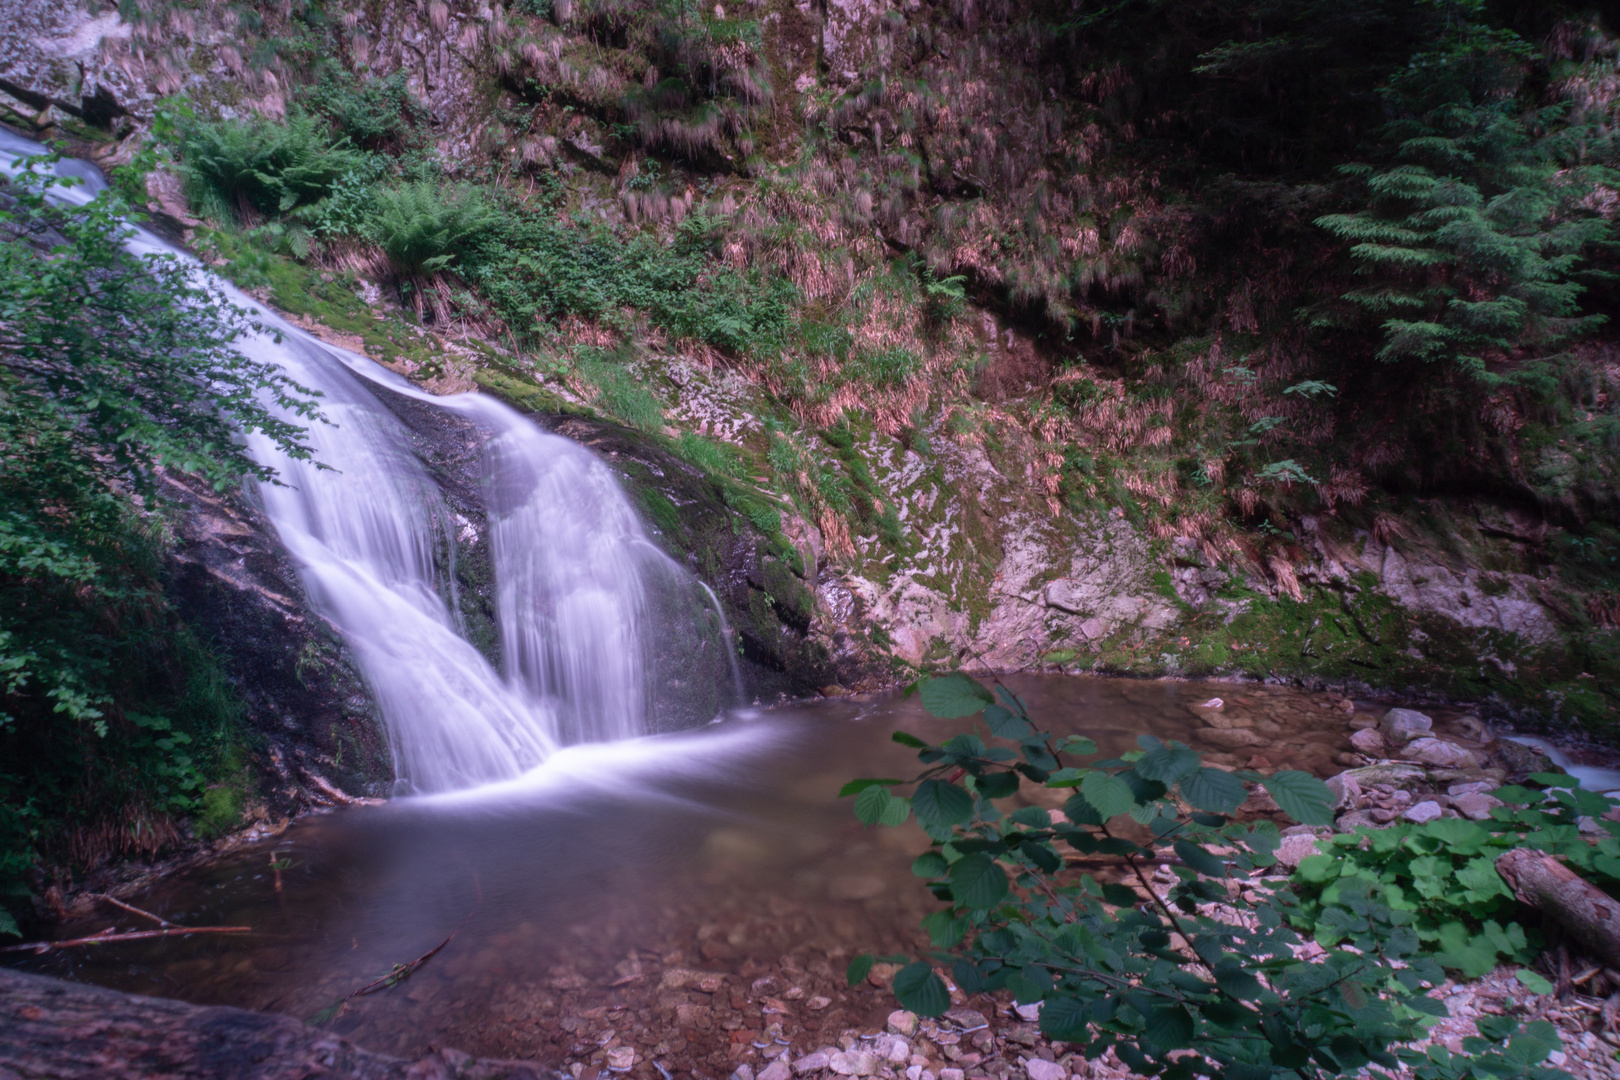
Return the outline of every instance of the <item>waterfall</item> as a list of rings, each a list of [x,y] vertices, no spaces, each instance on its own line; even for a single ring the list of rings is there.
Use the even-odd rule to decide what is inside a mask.
[[[692,686],[703,656],[724,681],[734,662],[722,616],[714,627],[706,588],[653,544],[613,472],[588,449],[545,431],[498,401],[474,393],[434,397],[371,361],[314,338],[227,284],[223,292],[264,326],[237,344],[250,359],[273,364],[317,392],[327,423],[309,425],[313,461],[290,460],[262,436],[247,440],[254,459],[277,469],[279,483],[258,485],[259,502],[300,569],[313,608],[335,625],[351,648],[387,725],[399,791],[443,792],[511,779],[537,766],[562,745],[620,739],[714,715],[714,705],[735,704],[732,687]],[[464,635],[450,602],[457,523],[440,488],[412,449],[408,428],[382,401],[388,393],[412,399],[465,420],[482,441],[480,476],[489,525],[486,537],[494,568],[502,674]],[[60,192],[62,200],[85,202],[105,185],[89,166],[63,160],[57,172],[83,178],[84,186]],[[0,131],[0,168],[9,168],[13,156],[42,152],[39,145]],[[136,229],[130,251],[175,254],[203,268],[146,230]]]

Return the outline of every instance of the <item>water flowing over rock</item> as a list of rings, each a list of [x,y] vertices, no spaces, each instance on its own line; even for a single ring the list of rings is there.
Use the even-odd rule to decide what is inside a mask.
[[[387,726],[396,774],[404,790],[447,791],[514,777],[536,766],[561,744],[622,738],[651,730],[653,669],[660,649],[683,665],[689,679],[736,687],[735,671],[723,619],[698,581],[653,545],[612,473],[585,448],[539,429],[512,409],[475,393],[436,398],[370,361],[320,341],[228,286],[220,285],[225,298],[254,314],[257,326],[236,344],[247,358],[276,366],[317,394],[325,422],[307,425],[312,460],[290,459],[262,435],[247,438],[255,458],[277,470],[276,480],[258,487],[264,511],[299,568],[313,608],[337,627],[354,654]],[[383,403],[389,394],[454,416],[481,464],[477,471],[489,536],[450,506],[442,486],[413,449],[411,430]],[[497,588],[496,621],[506,673],[502,674],[469,638],[454,567],[459,550],[485,543]],[[148,231],[136,229],[126,245],[135,254],[185,256]],[[54,197],[84,203],[105,186],[92,171],[64,162],[87,182]],[[39,145],[6,134],[0,150],[38,153]]]

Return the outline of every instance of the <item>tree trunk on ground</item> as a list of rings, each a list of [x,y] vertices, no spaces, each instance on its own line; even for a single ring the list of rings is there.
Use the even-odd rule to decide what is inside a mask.
[[[221,1007],[200,1007],[177,1001],[139,996],[0,968],[0,1080],[245,1080],[539,1080],[539,1069],[515,1062],[482,1061],[453,1050],[437,1051],[414,1062],[362,1050],[339,1037],[289,1017]]]
[[[1610,967],[1620,968],[1620,902],[1589,883],[1551,856],[1525,849],[1516,849],[1499,856],[1495,866],[1521,902],[1537,909],[1561,926],[1567,934]]]

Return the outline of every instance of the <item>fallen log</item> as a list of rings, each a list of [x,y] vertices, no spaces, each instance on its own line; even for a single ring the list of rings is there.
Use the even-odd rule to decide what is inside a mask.
[[[1497,869],[1522,903],[1537,909],[1564,929],[1569,936],[1610,967],[1620,968],[1620,903],[1584,879],[1550,855],[1526,849],[1515,849],[1500,856],[1496,862]]]
[[[152,998],[0,968],[0,1078],[32,1080],[244,1080],[540,1080],[542,1068],[525,1063],[476,1059],[454,1050],[437,1050],[413,1061],[363,1050],[335,1035],[289,1017],[222,1007],[202,1007],[166,999]]]

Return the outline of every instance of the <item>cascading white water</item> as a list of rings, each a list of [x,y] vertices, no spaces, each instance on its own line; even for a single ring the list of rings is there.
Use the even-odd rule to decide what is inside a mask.
[[[329,423],[310,426],[314,463],[287,458],[262,436],[248,440],[254,458],[277,469],[281,483],[258,488],[264,509],[299,565],[314,608],[334,622],[354,652],[388,727],[397,776],[405,790],[440,793],[513,778],[541,763],[558,745],[623,738],[648,732],[655,710],[655,638],[679,637],[688,652],[731,656],[695,580],[652,544],[613,474],[589,450],[544,431],[499,402],[473,393],[437,398],[364,358],[335,348],[292,326],[235,289],[223,286],[229,299],[252,312],[265,329],[240,340],[238,348],[253,359],[275,365],[322,395],[320,407]],[[450,411],[473,425],[484,437],[483,474],[505,678],[462,634],[444,594],[449,591],[455,522],[443,495],[412,449],[408,429],[379,399],[376,388]],[[60,193],[64,200],[85,201],[104,185],[92,169],[63,161],[57,171],[81,177],[85,186]],[[0,166],[44,148],[0,130]],[[146,230],[136,230],[130,250],[183,255]]]

